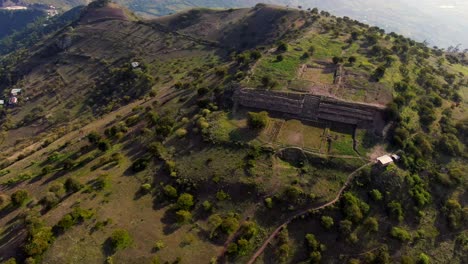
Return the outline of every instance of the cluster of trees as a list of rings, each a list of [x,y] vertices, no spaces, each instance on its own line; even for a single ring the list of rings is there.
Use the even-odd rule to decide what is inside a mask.
[[[309,257],[309,263],[321,263],[322,256],[322,252],[326,250],[326,246],[323,244],[321,244],[313,234],[306,234],[305,236],[307,248],[308,248],[310,252]]]
[[[93,96],[88,98],[88,104],[94,107],[98,111],[110,111],[114,107],[124,103],[141,98],[151,90],[155,82],[154,78],[150,73],[150,67],[143,62],[140,62],[139,68],[133,68],[131,64],[129,63],[119,68],[112,68],[108,74],[101,77],[101,81],[97,82],[100,85],[94,89]]]

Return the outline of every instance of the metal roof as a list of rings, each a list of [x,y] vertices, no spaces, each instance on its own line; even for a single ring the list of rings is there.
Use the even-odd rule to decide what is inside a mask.
[[[393,160],[389,155],[386,155],[382,156],[377,158],[377,159],[380,163],[384,165],[387,164],[392,163],[393,161]]]

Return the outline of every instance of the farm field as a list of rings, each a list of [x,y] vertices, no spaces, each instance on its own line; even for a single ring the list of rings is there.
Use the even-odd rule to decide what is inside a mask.
[[[358,156],[353,149],[353,128],[348,126],[334,126],[330,129],[326,123],[321,122],[303,121],[292,119],[288,119],[284,120],[276,117],[269,117],[269,121],[265,129],[258,133],[254,133],[248,129],[246,118],[247,110],[240,110],[235,117],[229,116],[225,114],[214,115],[211,121],[211,135],[216,141],[225,142],[229,140],[236,140],[242,142],[248,142],[252,144],[260,146],[285,147],[298,147],[305,150],[321,154]]]

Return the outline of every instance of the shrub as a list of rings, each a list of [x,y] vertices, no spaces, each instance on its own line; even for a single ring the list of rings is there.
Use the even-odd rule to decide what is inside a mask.
[[[208,212],[213,210],[213,208],[212,204],[208,201],[204,201],[202,204],[204,210]]]
[[[154,247],[153,247],[155,251],[158,251],[164,248],[165,247],[165,243],[161,240],[159,240],[155,242]]]
[[[324,228],[329,229],[334,225],[334,222],[332,217],[326,216],[322,216],[321,219],[321,223]]]
[[[166,185],[163,190],[164,194],[169,198],[173,199],[177,198],[178,194],[177,189],[170,185]]]
[[[18,190],[11,194],[11,204],[16,207],[22,206],[28,198],[29,195],[27,191],[25,190]]]
[[[102,151],[104,152],[110,149],[110,143],[106,140],[100,140],[97,144],[97,148]]]
[[[283,55],[280,54],[276,56],[276,61],[279,62],[283,61],[284,58]]]
[[[110,187],[110,182],[107,175],[99,175],[97,179],[94,182],[92,186],[97,191],[101,191]]]
[[[41,204],[43,204],[45,208],[49,210],[50,209],[56,206],[60,201],[60,199],[55,193],[51,192],[47,192],[45,196],[40,200]]]
[[[346,216],[346,218],[354,222],[355,223],[360,222],[364,216],[364,214],[368,212],[369,208],[369,207],[366,203],[362,201],[350,192],[348,192],[343,195],[343,212]]]
[[[238,229],[239,225],[238,219],[232,216],[227,216],[229,217],[224,218],[219,227],[220,227],[220,230],[226,234],[231,234],[236,230]]]
[[[175,134],[180,138],[185,137],[187,134],[187,130],[183,128],[179,128],[181,129],[176,130]]]
[[[177,223],[182,224],[184,224],[189,223],[192,218],[192,214],[189,211],[185,210],[178,210],[176,213],[176,217]]]
[[[396,201],[391,201],[387,206],[388,209],[391,217],[399,221],[399,222],[403,221],[404,217],[404,215],[402,207],[400,203]]]
[[[261,129],[265,128],[268,123],[268,113],[265,111],[263,111],[259,113],[251,112],[248,113],[248,120],[247,118],[248,126],[252,129]]]
[[[268,197],[269,198],[265,198],[264,203],[265,201],[265,206],[270,209],[273,207],[273,202],[272,198]]]
[[[147,183],[146,184],[142,184],[140,188],[141,192],[146,194],[151,192],[151,188],[152,188],[151,184]]]
[[[39,226],[33,226],[29,229],[27,242],[24,248],[25,253],[29,256],[36,257],[41,255],[48,249],[50,245],[55,239],[52,232],[51,228],[46,226],[42,226],[42,224]]]
[[[78,191],[82,189],[83,187],[83,183],[82,185],[79,181],[72,177],[69,177],[65,182],[64,186],[67,193],[73,193]]]
[[[179,197],[176,205],[178,209],[187,210],[189,210],[193,205],[194,204],[192,195],[187,193],[184,193],[179,196]]]
[[[222,191],[218,191],[216,194],[216,196],[217,200],[222,201],[223,201],[230,198],[229,194],[228,194],[225,192],[221,190]]]
[[[383,196],[381,192],[379,190],[375,189],[374,188],[371,192],[370,190],[370,196],[371,196],[373,200],[378,201],[382,200]]]
[[[237,255],[238,251],[238,247],[236,243],[230,243],[227,248],[227,253],[232,256],[235,255]]]
[[[391,231],[391,235],[392,237],[404,242],[405,241],[409,241],[411,238],[411,236],[408,231],[402,228],[398,227],[393,227]]]
[[[422,253],[419,255],[418,264],[429,264],[430,262],[430,260],[429,256],[425,255],[427,254]]]
[[[149,163],[149,160],[146,158],[139,158],[133,163],[131,167],[132,171],[136,173],[144,170],[148,167]]]
[[[368,230],[375,232],[377,232],[379,228],[378,220],[374,217],[370,217],[365,220],[364,224]]]
[[[124,249],[129,247],[133,243],[133,239],[127,231],[122,229],[118,229],[113,232],[109,238],[110,244],[114,252],[115,251],[116,251]]]
[[[277,51],[282,52],[286,52],[288,49],[288,44],[285,43],[285,42],[281,42],[278,44]]]

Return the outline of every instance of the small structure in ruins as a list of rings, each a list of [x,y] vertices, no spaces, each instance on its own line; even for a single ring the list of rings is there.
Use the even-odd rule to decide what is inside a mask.
[[[375,105],[351,102],[346,101],[335,98],[307,93],[296,93],[272,91],[245,88],[236,90],[233,98],[237,105],[282,113],[294,118],[302,120],[309,120],[331,122],[335,122],[354,126],[359,128],[372,129],[376,134],[381,134],[385,125],[383,118],[385,108]]]
[[[16,96],[20,94],[21,94],[22,89],[16,88],[15,88],[11,90],[11,94],[12,96]]]
[[[135,68],[139,67],[140,63],[138,62],[132,62],[131,65],[134,69]]]

